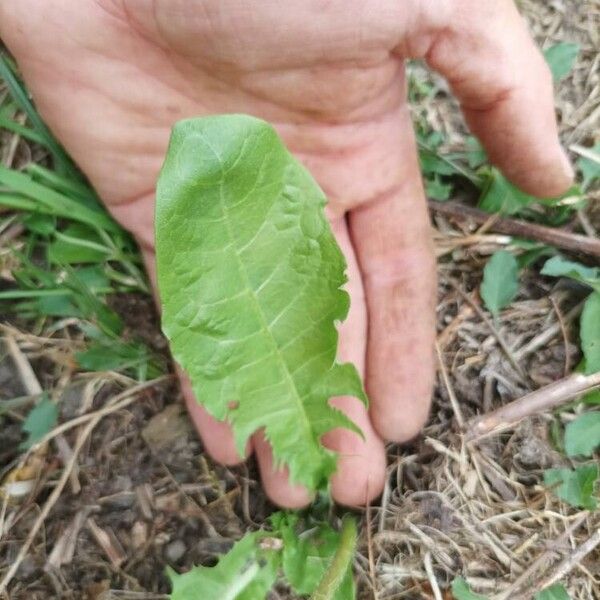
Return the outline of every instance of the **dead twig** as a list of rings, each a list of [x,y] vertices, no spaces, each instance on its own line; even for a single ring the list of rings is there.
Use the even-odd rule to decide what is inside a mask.
[[[26,356],[21,351],[13,336],[9,335],[3,338],[14,365],[17,370],[20,380],[27,395],[34,396],[42,394],[43,390]]]
[[[114,569],[118,569],[126,559],[126,555],[124,550],[116,536],[112,530],[100,528],[91,516],[87,520],[87,527],[90,531],[98,544],[102,549],[110,561]]]
[[[367,539],[368,560],[369,568],[369,575],[371,582],[373,596],[373,600],[379,600],[377,588],[377,583],[373,548],[371,512],[371,505],[370,501],[367,501],[366,508],[366,524],[365,524]]]
[[[564,347],[565,353],[565,360],[563,374],[566,377],[570,373],[571,369],[569,349],[569,339],[567,329],[561,312],[557,302],[552,295],[549,297],[558,320],[563,340]]]
[[[536,414],[545,412],[572,400],[582,394],[600,386],[600,372],[590,375],[574,374],[530,393],[488,414],[473,419],[467,423],[466,432],[466,441],[473,442],[508,429],[524,418]]]
[[[591,537],[577,548],[568,556],[546,577],[530,588],[532,594],[550,586],[562,579],[575,567],[591,552],[600,544],[600,528],[598,528]]]
[[[102,408],[96,411],[84,414],[59,425],[43,437],[34,447],[43,444],[66,431],[95,418],[97,416],[101,417],[124,408],[138,399],[138,393],[174,378],[172,374],[161,376],[157,378],[137,385],[123,391],[110,400],[108,404]]]
[[[84,524],[87,517],[91,509],[90,507],[85,507],[76,514],[72,522],[63,532],[56,542],[47,560],[44,570],[58,569],[65,564],[70,564],[73,558],[79,533]]]
[[[489,228],[494,231],[513,236],[528,238],[566,250],[600,258],[600,240],[569,232],[562,229],[552,228],[519,220],[503,217],[498,217]],[[489,213],[458,202],[441,202],[433,200],[428,200],[429,207],[432,211],[463,221],[469,220],[479,224],[487,223],[490,218]]]
[[[168,380],[172,376],[163,376],[156,379],[134,387],[117,396],[104,408],[71,421],[68,423],[89,421],[80,433],[68,462],[64,466],[63,473],[45,502],[35,522],[29,532],[15,559],[3,578],[0,582],[0,594],[4,593],[17,572],[50,512],[58,500],[77,463],[78,456],[91,433],[101,419],[105,416],[122,408],[136,399],[138,392],[155,385],[159,382]],[[40,443],[45,443],[49,437],[53,437],[62,432],[60,426],[43,439]],[[120,402],[115,401],[120,398]]]
[[[431,554],[429,551],[425,553],[424,562],[425,569],[432,591],[435,600],[443,600],[442,594],[434,572],[431,558]]]
[[[538,335],[533,338],[526,344],[514,352],[514,356],[517,361],[519,361],[541,348],[546,346],[561,330],[561,323],[558,321],[547,328]],[[563,316],[563,324],[565,326],[580,315],[583,309],[584,302],[581,302]]]
[[[485,323],[496,338],[501,348],[512,366],[520,377],[523,384],[527,385],[528,378],[526,373],[516,359],[514,354],[509,347],[504,338],[492,322],[485,314],[479,305],[455,283],[452,280],[450,283],[459,294],[475,311],[480,318]]]
[[[528,567],[509,587],[496,597],[496,600],[505,600],[510,597],[515,595],[525,584],[531,581],[533,577],[539,570],[548,568],[551,561],[556,557],[561,547],[578,528],[585,522],[590,513],[586,511],[579,516],[559,537],[552,542],[551,546],[533,561]]]
[[[28,534],[16,557],[4,577],[0,582],[0,594],[6,591],[9,584],[12,580],[26,556],[37,534],[43,525],[48,515],[58,500],[66,484],[75,465],[80,452],[92,431],[102,416],[97,416],[89,422],[79,435],[70,460],[65,466],[62,474],[52,492],[44,504],[40,513]]]
[[[441,374],[443,382],[448,394],[452,408],[456,418],[459,427],[464,428],[464,418],[459,403],[449,378],[440,347],[436,340],[435,345],[436,351]]]

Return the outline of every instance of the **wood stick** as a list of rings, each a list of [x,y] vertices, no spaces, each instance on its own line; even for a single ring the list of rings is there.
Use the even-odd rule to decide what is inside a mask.
[[[501,592],[496,598],[496,600],[505,600],[519,591],[525,585],[533,579],[538,570],[543,568],[547,570],[550,566],[550,563],[555,560],[557,555],[560,555],[561,547],[567,542],[569,538],[586,520],[589,516],[589,512],[585,511],[556,539],[552,541],[548,548],[538,556],[518,578],[506,589]]]
[[[489,435],[498,433],[511,427],[524,418],[532,415],[544,412],[570,401],[584,393],[600,386],[600,372],[590,375],[574,374],[530,393],[488,414],[472,419],[467,423],[465,440],[470,442],[478,440]]]
[[[531,591],[534,593],[546,588],[556,583],[565,576],[576,566],[591,552],[600,544],[600,528],[597,528],[589,539],[578,547],[551,571],[549,575],[541,581],[537,583]]]
[[[126,560],[126,555],[118,539],[112,530],[108,528],[104,529],[98,526],[93,518],[90,516],[87,520],[87,526],[97,543],[104,552],[115,570],[119,568]]]
[[[533,338],[523,346],[514,352],[515,360],[520,361],[539,349],[547,345],[560,331],[560,324],[558,321],[548,327],[538,335]],[[565,324],[568,324],[580,315],[583,309],[585,302],[581,302],[564,315],[563,320]]]
[[[424,558],[424,563],[425,569],[431,588],[435,600],[444,600],[438,583],[434,572],[431,557],[431,552],[427,551]]]
[[[503,234],[531,239],[566,250],[600,258],[600,240],[569,232],[562,229],[553,228],[511,218],[496,216],[490,225],[489,229]],[[428,205],[431,210],[449,217],[463,221],[470,220],[480,225],[488,223],[494,215],[456,201],[442,202],[428,199]]]
[[[496,327],[483,311],[478,303],[470,295],[465,293],[455,282],[451,280],[450,283],[456,291],[475,311],[480,318],[485,323],[496,338],[502,350],[515,370],[517,375],[521,378],[521,382],[527,385],[528,377],[524,370],[515,358],[513,353],[503,337]]]
[[[96,426],[103,417],[121,408],[137,399],[139,392],[160,382],[170,379],[172,375],[167,375],[133,387],[112,399],[110,403],[102,409],[82,416],[88,421],[85,427],[80,431],[72,454],[68,462],[64,465],[63,472],[51,493],[46,500],[37,518],[15,558],[5,575],[0,581],[0,596],[7,591],[8,585],[13,579],[47,517],[58,500],[77,462],[79,454],[88,438]],[[60,426],[54,429],[54,436],[58,434]],[[81,417],[68,423],[76,422],[81,423]],[[122,398],[127,393],[132,396]],[[40,443],[45,443],[45,437]],[[120,402],[114,401],[120,398]]]
[[[435,347],[442,379],[450,400],[451,406],[458,424],[461,429],[463,428],[465,423],[461,408],[449,378],[440,347],[436,340]]]
[[[0,582],[0,595],[7,591],[8,585],[12,580],[26,556],[45,520],[59,498],[77,461],[78,455],[87,439],[101,418],[101,416],[97,416],[89,422],[79,435],[70,460],[64,467],[63,472],[52,492],[48,497],[44,504],[40,513],[30,530],[25,540],[10,567]]]

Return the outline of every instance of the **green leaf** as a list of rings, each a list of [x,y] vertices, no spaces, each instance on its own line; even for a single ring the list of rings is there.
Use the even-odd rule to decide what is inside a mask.
[[[26,450],[30,448],[42,439],[56,424],[58,416],[58,410],[55,404],[49,399],[47,395],[44,395],[41,400],[28,414],[22,425],[23,432],[27,433],[27,439],[20,444],[20,450]]]
[[[448,200],[451,194],[453,186],[450,184],[443,183],[439,176],[437,174],[432,177],[424,179],[425,185],[425,189],[427,197],[432,199],[441,201]]]
[[[585,374],[592,374],[600,371],[600,293],[595,291],[586,299],[580,321],[580,330],[581,346],[585,359]]]
[[[23,218],[23,223],[30,232],[36,233],[45,237],[48,236],[56,231],[56,218],[48,215],[36,213],[30,213]]]
[[[518,213],[538,199],[521,191],[507,180],[496,168],[485,169],[487,180],[483,188],[479,201],[479,206],[481,209],[491,213],[497,212],[510,215]]]
[[[565,468],[557,469],[549,469],[544,472],[544,484],[549,487],[554,487],[554,492],[560,499],[573,506],[593,510],[597,507],[598,501],[593,495],[596,483],[598,479],[598,464],[582,465],[573,470]]]
[[[43,145],[45,144],[45,139],[35,131],[26,126],[20,124],[12,118],[6,116],[0,112],[0,127],[8,130],[35,143]]]
[[[338,337],[336,324],[346,318],[350,296],[340,288],[346,283],[346,263],[324,216],[325,197],[311,176],[286,149],[270,124],[241,114],[182,121],[175,126],[157,188],[156,237],[158,283],[163,303],[163,329],[170,341],[173,354],[190,377],[196,396],[215,418],[231,422],[237,446],[242,454],[249,436],[262,428],[273,449],[276,463],[288,465],[292,481],[312,489],[323,488],[336,467],[336,454],[321,446],[322,435],[335,427],[357,428],[344,415],[327,404],[331,396],[352,395],[366,400],[356,368],[335,363]]]
[[[291,513],[277,513],[272,521],[275,529],[281,537],[283,542],[282,565],[286,581],[297,594],[304,595],[313,594],[330,566],[341,543],[341,532],[336,531],[327,523],[320,524],[307,532],[303,532],[298,526],[298,517]],[[337,600],[352,600],[355,596],[355,589],[350,564],[343,575],[342,582],[333,598]]]
[[[21,270],[12,272],[21,289],[0,291],[0,300],[25,300],[24,302],[12,303],[8,308],[23,315],[36,316],[64,316],[81,317],[98,320],[105,329],[118,334],[122,327],[119,317],[107,306],[100,294],[110,291],[108,278],[103,274],[103,268],[98,265],[80,268],[75,271],[67,268],[65,272],[53,272],[38,268],[26,255],[17,252],[21,265]]]
[[[421,168],[426,180],[438,180],[438,176],[442,176],[459,175],[471,181],[475,186],[479,187],[481,183],[479,177],[473,170],[462,164],[457,159],[464,158],[465,153],[445,154],[438,151],[437,148],[442,141],[444,137],[434,132],[427,137],[420,135],[416,136],[419,150],[419,159]]]
[[[464,578],[460,577],[456,577],[452,583],[452,593],[455,599],[456,600],[487,600],[485,597],[478,594],[472,592]]]
[[[517,256],[517,261],[520,269],[524,269],[530,267],[539,260],[544,257],[548,258],[556,255],[556,250],[554,247],[538,243],[533,243],[527,246],[518,244],[519,240],[513,240],[510,247],[521,248],[526,250]]]
[[[72,296],[68,294],[64,295],[42,296],[29,302],[21,303],[17,311],[21,313],[31,311],[36,316],[73,317],[78,317],[82,316],[80,311],[75,305],[72,300]]]
[[[581,401],[585,404],[593,406],[600,405],[600,390],[596,389],[584,395]]]
[[[79,178],[75,179],[61,175],[55,171],[46,168],[36,163],[31,163],[26,166],[26,172],[33,176],[34,180],[39,183],[60,193],[64,194],[91,209],[97,211],[106,212],[94,190],[87,183],[83,183]]]
[[[352,562],[356,546],[357,536],[356,520],[347,514],[342,521],[342,528],[339,535],[339,539],[335,553],[327,570],[311,596],[311,600],[352,600],[356,597],[352,575]]]
[[[481,285],[481,295],[487,308],[491,311],[494,316],[498,315],[499,311],[510,303],[514,298],[518,291],[518,273],[519,269],[517,260],[511,253],[504,250],[501,250],[494,253],[484,268],[484,272],[483,281]]]
[[[278,512],[271,515],[270,520],[273,530],[269,532],[262,531],[247,534],[226,554],[222,556],[215,568],[196,567],[187,573],[180,575],[168,568],[168,573],[173,586],[171,600],[193,600],[202,591],[202,598],[216,598],[228,600],[262,600],[277,581],[290,585],[296,593],[304,596],[312,593],[311,600],[355,600],[355,589],[351,566],[356,539],[356,522],[351,516],[344,517],[341,531],[336,531],[327,522],[310,523],[312,512],[301,520],[297,513]]]
[[[465,140],[467,161],[470,168],[475,169],[484,164],[488,159],[485,150],[474,136],[468,136]]]
[[[266,536],[263,532],[247,533],[227,554],[221,557],[217,565],[211,568],[199,566],[180,576],[171,569],[167,572],[172,584],[171,600],[191,600],[197,598],[228,600],[260,600],[264,599],[276,580],[279,563],[279,554],[273,551],[263,550],[260,546],[260,540]]]
[[[580,48],[578,44],[567,42],[560,42],[544,50],[544,56],[552,73],[554,81],[557,82],[564,78],[571,70],[579,52]]]
[[[600,141],[592,148],[588,149],[590,156],[583,156],[577,160],[577,165],[582,175],[582,180],[581,187],[585,190],[594,181],[600,177]]]
[[[600,412],[587,412],[580,415],[566,426],[564,443],[566,452],[568,456],[575,456],[580,455],[587,456],[591,456],[596,448],[600,445]]]
[[[48,245],[48,259],[50,263],[64,265],[68,264],[101,263],[107,260],[112,251],[105,247],[96,231],[88,226],[78,223],[73,223],[61,232],[56,232],[56,239]]]
[[[112,218],[99,207],[95,209],[88,208],[79,201],[37,182],[30,176],[24,173],[12,170],[0,165],[0,184],[5,186],[14,192],[25,197],[26,201],[34,201],[33,205],[39,212],[50,215],[62,217],[112,232],[120,232],[120,227]],[[12,206],[10,196],[0,192],[0,205]]]
[[[162,372],[159,366],[146,345],[140,342],[128,342],[103,336],[93,341],[86,350],[79,352],[75,355],[81,368],[91,371],[110,371],[129,372],[133,370],[136,374],[138,380],[158,377]]]
[[[534,600],[570,600],[570,597],[566,590],[562,584],[555,584],[537,593]]]
[[[560,256],[555,256],[547,261],[541,271],[542,275],[557,277],[568,277],[593,288],[600,292],[600,268],[594,267],[587,267],[576,262],[568,260]]]
[[[419,154],[421,169],[425,174],[448,175],[454,175],[460,173],[453,164],[433,150],[426,149],[422,149]]]

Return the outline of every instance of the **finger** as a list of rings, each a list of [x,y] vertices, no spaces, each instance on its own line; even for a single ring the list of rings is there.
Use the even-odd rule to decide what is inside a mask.
[[[251,443],[247,445],[245,456],[240,456],[236,448],[233,432],[228,423],[217,420],[209,414],[203,406],[198,403],[188,378],[182,371],[178,368],[182,391],[189,414],[202,440],[205,450],[213,460],[221,464],[231,466],[242,462],[251,454]]]
[[[414,138],[407,108],[398,110],[394,127],[397,141],[393,150],[398,153],[402,183],[377,200],[352,211],[349,216],[350,232],[365,287],[369,324],[366,371],[366,384],[371,403],[371,418],[376,431],[385,439],[403,442],[415,436],[427,420],[434,374],[433,359],[435,293],[435,264],[428,215],[417,162]]]
[[[341,410],[356,423],[363,433],[364,439],[346,429],[334,429],[323,437],[323,444],[338,453],[338,468],[331,481],[331,489],[333,497],[338,503],[350,506],[365,505],[377,497],[381,492],[385,483],[386,459],[384,443],[374,430],[367,409],[361,401],[353,397],[339,397],[331,399],[331,404]],[[367,316],[364,292],[361,277],[345,219],[341,218],[332,223],[332,229],[348,263],[348,283],[346,288],[352,298],[348,316],[339,329],[339,342],[338,361],[343,362],[352,362],[364,378],[366,354]]]
[[[361,429],[365,439],[348,430],[336,429],[323,436],[324,445],[338,453],[338,468],[331,481],[332,497],[339,503],[347,505],[363,505],[380,494],[384,484],[386,462],[384,445],[373,429],[366,408],[358,399],[350,397],[338,397],[331,400],[332,404],[347,414]],[[331,225],[347,261],[349,282],[346,288],[351,295],[351,305],[348,317],[340,329],[338,361],[352,361],[362,374],[364,370],[366,329],[366,310],[360,275],[344,219],[340,218]],[[301,487],[289,484],[286,469],[274,471],[272,450],[261,434],[253,439],[264,488],[275,503],[288,508],[296,508],[306,505],[313,497]]]
[[[240,456],[236,448],[233,433],[229,424],[214,419],[198,402],[192,389],[190,381],[181,368],[177,365],[177,371],[179,378],[182,392],[188,412],[202,440],[205,450],[216,462],[226,465],[235,465],[243,461],[251,452],[251,444],[249,443],[246,450],[246,456]],[[155,256],[154,252],[141,244],[143,257],[153,288],[155,300],[159,305],[157,288]]]
[[[312,502],[314,495],[309,492],[303,487],[299,485],[292,485],[289,481],[289,472],[286,467],[280,468],[275,468],[272,450],[269,444],[265,439],[263,433],[258,433],[253,436],[252,441],[258,463],[264,490],[271,501],[282,508],[293,509],[298,509],[306,506]]]
[[[429,30],[433,29],[437,32],[429,38],[433,41],[424,53],[428,64],[445,76],[459,100],[468,124],[484,145],[492,162],[499,166],[508,178],[527,192],[543,197],[555,196],[566,191],[573,181],[573,172],[559,142],[553,102],[552,76],[541,54],[535,46],[512,0],[494,0],[478,1],[462,0],[454,4],[455,8],[448,14],[435,8],[439,3],[432,3],[424,24]]]

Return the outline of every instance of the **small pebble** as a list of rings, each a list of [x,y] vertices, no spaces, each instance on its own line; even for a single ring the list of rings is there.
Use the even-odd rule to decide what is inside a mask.
[[[136,521],[133,526],[131,530],[131,537],[132,545],[134,549],[138,549],[142,547],[146,544],[148,537],[148,528],[145,522],[140,521]]]
[[[179,540],[175,540],[167,545],[165,552],[166,557],[169,562],[175,563],[185,555],[186,551],[186,547],[183,541]]]

